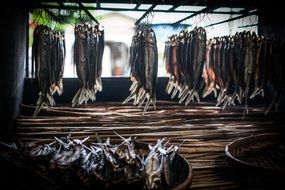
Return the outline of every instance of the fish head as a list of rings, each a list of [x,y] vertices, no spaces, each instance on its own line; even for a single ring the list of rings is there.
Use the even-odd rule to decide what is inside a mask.
[[[148,29],[150,30],[147,30],[145,34],[145,38],[146,42],[151,43],[156,43],[156,37],[154,31],[152,29]]]

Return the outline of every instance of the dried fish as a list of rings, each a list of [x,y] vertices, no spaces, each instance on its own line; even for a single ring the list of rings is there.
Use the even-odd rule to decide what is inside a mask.
[[[156,145],[149,145],[149,150],[143,149],[148,154],[141,154],[139,146],[147,145],[136,141],[136,138],[125,138],[115,132],[123,141],[118,144],[112,144],[110,138],[103,140],[98,139],[92,142],[86,138],[82,140],[78,139],[73,139],[69,136],[60,138],[56,137],[54,141],[48,144],[34,143],[29,143],[17,146],[4,143],[0,143],[2,145],[16,154],[21,157],[17,160],[19,167],[31,167],[43,176],[47,178],[54,177],[53,181],[57,181],[64,184],[81,184],[85,187],[89,187],[93,184],[103,184],[106,186],[111,186],[121,182],[132,184],[137,182],[144,183],[147,189],[168,189],[173,187],[175,183],[174,168],[173,164],[177,155],[178,146],[173,145],[166,147],[170,141],[165,142],[165,138],[157,140]],[[141,158],[146,155],[145,159]]]
[[[63,77],[65,54],[65,46],[64,35],[58,32],[52,30],[48,27],[43,25],[39,25],[35,28],[34,35],[34,39],[32,49],[32,62],[35,66],[35,74],[37,83],[40,90],[39,94],[40,96],[37,102],[37,106],[34,112],[34,117],[37,116],[43,106],[51,107],[55,105],[53,95],[56,91],[61,96],[63,89],[62,77]]]
[[[268,92],[272,88],[273,98],[265,113],[266,115],[274,105],[276,111],[280,101],[281,94],[284,92],[284,79],[282,61],[282,57],[280,52],[284,49],[284,40],[265,38],[261,36],[258,37],[254,32],[246,32],[237,33],[233,36],[216,37],[208,40],[206,48],[206,57],[203,75],[205,86],[203,94],[203,97],[208,96],[212,92],[216,93],[218,90],[217,102],[217,106],[221,105],[223,109],[230,105],[235,105],[236,99],[240,104],[244,103],[245,106],[244,113],[248,113],[248,101],[258,95],[264,97],[266,88]],[[188,96],[187,100],[189,101],[189,97],[187,93],[183,92],[180,99],[181,103]],[[187,72],[182,71],[185,77]],[[191,53],[195,52],[193,49]]]
[[[166,43],[165,46],[164,61],[166,68],[167,72],[170,76],[169,77],[169,81],[166,88],[166,93],[171,94],[172,92],[171,98],[174,98],[178,93],[179,103],[181,103],[185,100],[185,105],[189,104],[189,102],[197,100],[199,103],[200,99],[199,91],[203,83],[202,76],[206,54],[206,34],[205,30],[201,26],[189,32],[185,31],[181,31],[179,35],[172,35]]]
[[[72,106],[80,105],[84,102],[86,105],[89,100],[94,101],[96,100],[96,95],[97,91],[102,91],[102,83],[101,79],[102,69],[102,61],[104,49],[104,31],[102,27],[97,25],[78,24],[75,28],[74,56],[74,63],[76,67],[76,71],[78,78],[80,82],[80,88],[75,95],[72,101]]]
[[[150,28],[146,28],[140,31],[133,37],[132,44],[130,48],[130,53],[129,64],[131,68],[131,78],[132,84],[130,88],[131,94],[124,100],[123,105],[133,99],[134,100],[133,104],[141,107],[145,103],[143,111],[144,115],[151,103],[153,104],[153,108],[156,109],[156,87],[157,79],[158,59],[158,55],[156,41],[156,37],[154,31]]]

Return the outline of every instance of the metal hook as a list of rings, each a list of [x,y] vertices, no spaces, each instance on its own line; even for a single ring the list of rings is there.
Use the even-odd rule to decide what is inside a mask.
[[[146,17],[146,21],[147,25],[151,24],[153,20],[154,14],[152,11],[148,13]]]
[[[205,20],[205,16],[206,17],[208,13],[205,13],[204,12],[202,21],[205,25],[206,27],[207,24]]]

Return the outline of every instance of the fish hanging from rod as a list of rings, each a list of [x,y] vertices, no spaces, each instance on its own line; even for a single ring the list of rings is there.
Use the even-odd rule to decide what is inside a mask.
[[[42,25],[38,25],[35,30],[33,35],[34,39],[32,47],[32,62],[35,66],[35,75],[38,87],[40,91],[39,96],[33,116],[37,116],[43,106],[51,107],[55,105],[55,102],[53,96],[54,93],[58,93],[58,95],[61,95],[63,91],[63,83],[62,81],[64,69],[65,51],[65,42],[64,35],[57,31],[52,30],[47,26]]]
[[[272,100],[265,113],[266,116],[274,106],[276,111],[281,101],[281,97],[284,91],[285,82],[283,61],[281,52],[284,50],[284,40],[273,38],[265,38],[261,36],[257,36],[255,32],[244,31],[231,36],[215,37],[207,40],[205,31],[201,26],[189,32],[185,31],[181,31],[178,35],[173,35],[169,37],[165,44],[163,61],[165,65],[166,71],[169,75],[169,80],[166,88],[166,92],[171,95],[172,100],[178,94],[179,103],[185,102],[186,106],[192,101],[200,101],[200,93],[201,89],[203,98],[213,94],[216,101],[216,106],[221,106],[223,110],[228,106],[236,104],[236,100],[240,104],[245,104],[244,114],[248,114],[248,108],[249,100],[254,98],[259,95],[264,97],[267,92],[272,93]]]
[[[123,103],[124,104],[128,102],[133,99],[134,100],[133,104],[141,107],[145,103],[143,111],[144,115],[151,103],[152,103],[154,109],[156,109],[156,88],[157,82],[158,60],[158,53],[156,41],[156,37],[154,31],[150,28],[146,27],[133,36],[132,43],[130,49],[130,54],[129,63],[131,70],[131,78],[132,84],[130,88],[130,94]]]
[[[97,91],[101,92],[103,88],[101,79],[102,69],[102,61],[104,50],[104,29],[98,25],[80,24],[75,26],[75,31],[74,54],[74,63],[76,68],[76,72],[80,83],[80,88],[75,95],[72,101],[72,106],[81,105],[84,101],[86,105],[89,100],[96,101],[96,95]]]
[[[169,81],[166,88],[166,93],[171,94],[172,92],[171,98],[173,99],[178,93],[179,103],[185,101],[185,105],[187,105],[192,101],[196,101],[200,102],[200,96],[199,92],[204,81],[202,77],[203,71],[206,55],[206,32],[203,27],[199,27],[189,32],[185,31],[181,31],[179,35],[172,35],[166,43],[165,47],[164,60],[166,70],[169,75]]]

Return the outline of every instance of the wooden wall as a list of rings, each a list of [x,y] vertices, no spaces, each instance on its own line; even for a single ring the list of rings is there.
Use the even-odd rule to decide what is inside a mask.
[[[0,14],[2,19],[1,36],[1,50],[3,54],[1,58],[1,83],[0,104],[1,110],[0,114],[2,123],[0,129],[0,135],[1,137],[5,136],[12,130],[14,121],[17,118],[19,110],[19,105],[21,102],[23,90],[24,74],[25,65],[26,57],[27,29],[28,17],[27,11],[21,7],[21,5],[15,3],[14,5],[10,5],[4,4]]]

